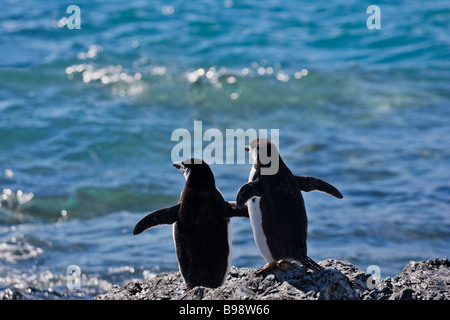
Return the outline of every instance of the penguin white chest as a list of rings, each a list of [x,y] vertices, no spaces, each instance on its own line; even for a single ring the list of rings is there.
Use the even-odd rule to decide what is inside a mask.
[[[274,261],[273,257],[269,249],[267,244],[267,240],[263,229],[262,222],[262,215],[260,207],[260,197],[253,197],[247,201],[247,205],[249,213],[250,220],[252,227],[255,242],[259,250],[261,255],[266,262],[270,262]],[[249,176],[249,182],[253,181],[253,177],[256,171],[253,166]]]
[[[260,197],[254,197],[247,202],[249,213],[250,221],[252,226],[254,238],[256,244],[259,250],[261,255],[266,262],[270,262],[274,261],[274,260],[270,251],[267,244],[267,240],[263,229],[262,222],[262,216],[260,208]]]

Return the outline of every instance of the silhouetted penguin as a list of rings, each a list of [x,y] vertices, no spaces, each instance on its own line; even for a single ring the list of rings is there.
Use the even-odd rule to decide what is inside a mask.
[[[313,177],[294,176],[281,158],[275,145],[266,139],[256,139],[244,148],[251,153],[254,161],[249,177],[249,182],[241,187],[236,197],[238,207],[243,207],[247,204],[255,241],[262,256],[268,264],[256,271],[259,273],[278,268],[283,261],[296,261],[308,268],[315,270],[324,269],[307,256],[307,219],[304,202],[300,190],[308,192],[315,190],[324,192],[339,198],[344,197],[336,188],[324,181]],[[260,174],[265,169],[269,169],[275,162],[278,166],[272,174]]]
[[[179,269],[185,281],[188,290],[196,286],[202,286],[214,288],[220,286],[225,280],[231,265],[231,241],[230,218],[234,216],[248,217],[247,208],[238,209],[235,203],[225,201],[220,191],[216,188],[214,176],[208,164],[201,160],[192,158],[173,165],[182,172],[186,179],[186,183],[177,205],[152,212],[140,220],[136,225],[133,232],[135,235],[155,226],[163,224],[173,224],[173,234]]]

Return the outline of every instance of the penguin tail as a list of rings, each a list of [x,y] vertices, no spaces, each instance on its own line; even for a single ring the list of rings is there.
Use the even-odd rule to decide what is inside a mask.
[[[313,260],[307,256],[303,257],[305,258],[299,259],[298,263],[299,261],[304,267],[315,271],[319,271],[324,269],[323,267],[318,264]]]

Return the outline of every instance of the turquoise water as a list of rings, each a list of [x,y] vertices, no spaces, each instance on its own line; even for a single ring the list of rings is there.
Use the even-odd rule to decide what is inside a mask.
[[[373,3],[366,1],[221,1],[77,1],[81,11],[81,30],[66,28],[67,3],[54,0],[44,1],[4,1],[0,15],[0,293],[11,289],[18,299],[87,299],[129,279],[142,279],[152,273],[178,270],[170,226],[161,226],[136,237],[131,234],[135,223],[147,212],[176,203],[185,181],[181,174],[172,167],[171,150],[178,143],[170,140],[173,131],[181,127],[193,132],[194,121],[202,121],[203,129],[280,129],[280,154],[295,174],[320,177],[336,186],[345,195],[342,201],[319,193],[304,194],[309,220],[309,256],[317,261],[329,258],[346,260],[364,270],[370,265],[380,265],[381,277],[397,275],[409,261],[448,256],[450,235],[450,36],[450,4],[446,1],[377,1],[381,11],[381,29],[368,30],[366,8]],[[239,218],[233,220],[233,265],[259,268],[264,262],[255,247],[249,221]],[[211,164],[217,185],[228,200],[233,200],[238,189],[248,178],[250,164]],[[80,289],[67,288],[67,269],[71,264],[81,267]]]

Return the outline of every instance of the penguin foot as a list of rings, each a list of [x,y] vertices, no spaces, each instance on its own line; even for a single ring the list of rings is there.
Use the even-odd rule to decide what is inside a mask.
[[[277,268],[282,271],[285,272],[290,270],[294,267],[292,263],[290,261],[284,260],[279,260],[277,263]]]
[[[258,269],[255,273],[256,274],[262,274],[271,271],[276,270],[287,271],[293,268],[293,266],[291,262],[287,260],[277,260],[279,261],[275,261],[268,263],[264,266]]]
[[[255,274],[262,274],[270,271],[275,270],[279,268],[278,266],[278,262],[274,261],[268,263],[262,267],[256,270]]]

